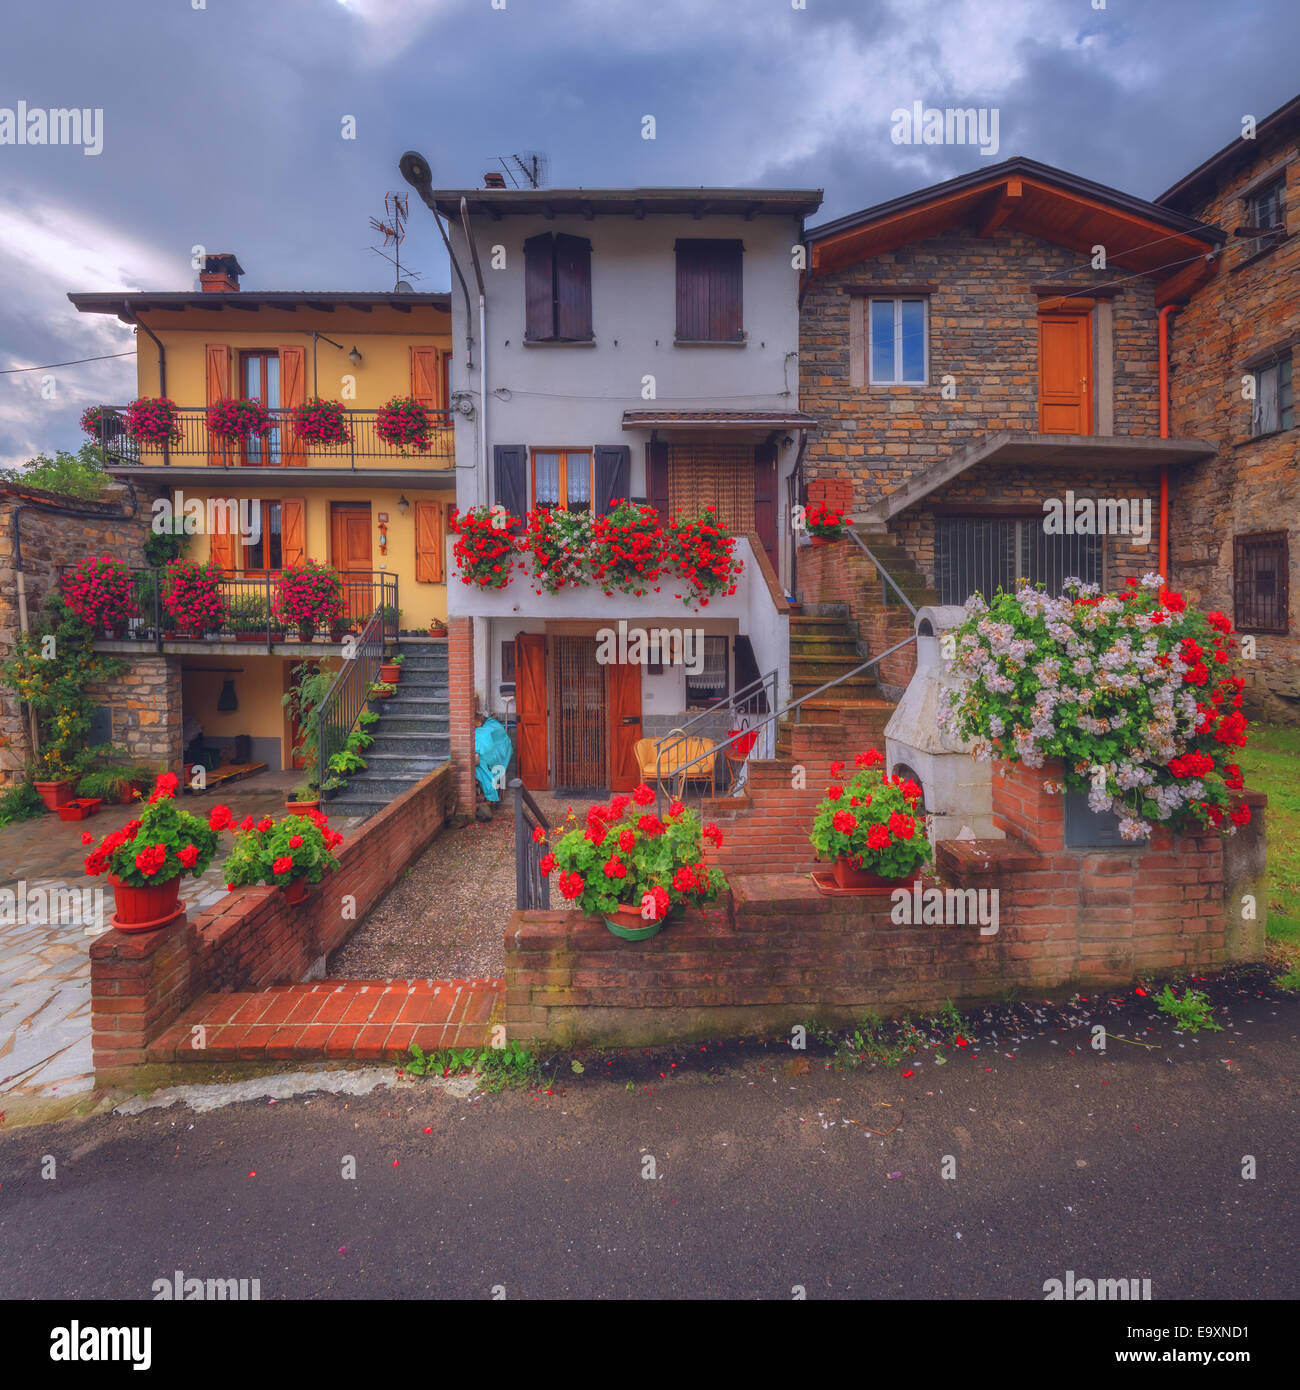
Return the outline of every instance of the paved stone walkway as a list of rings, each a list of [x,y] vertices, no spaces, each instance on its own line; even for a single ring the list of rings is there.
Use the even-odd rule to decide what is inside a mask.
[[[148,1049],[152,1061],[317,1060],[398,1060],[408,1055],[413,1041],[427,1052],[447,1047],[480,1047],[486,1045],[492,1013],[503,1000],[503,980],[349,980],[274,986],[262,992],[218,993],[202,996],[185,1015],[156,1039]],[[194,1047],[196,1037],[202,1039],[202,1048]]]
[[[108,880],[84,874],[83,829],[102,836],[139,814],[129,806],[104,807],[88,821],[66,823],[51,814],[0,830],[0,1094],[56,1098],[92,1089],[88,945],[106,930],[114,909]],[[204,794],[184,796],[185,808],[204,815],[217,803],[229,804],[239,815],[283,814],[286,794],[303,780],[299,772],[260,775]],[[220,852],[200,879],[185,876],[180,893],[192,916],[224,897],[226,890],[220,867],[225,852]],[[345,833],[354,821],[342,820],[334,827]]]

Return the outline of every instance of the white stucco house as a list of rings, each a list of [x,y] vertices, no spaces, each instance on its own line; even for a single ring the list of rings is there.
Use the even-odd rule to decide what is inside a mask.
[[[798,409],[800,246],[804,221],[821,203],[819,190],[715,189],[508,189],[435,190],[430,201],[445,221],[452,256],[453,357],[450,369],[459,509],[500,504],[514,517],[545,506],[603,514],[618,497],[653,506],[662,518],[694,516],[708,502],[735,535],[743,569],[734,594],[692,611],[674,598],[671,583],[640,599],[587,586],[540,594],[523,578],[491,592],[459,583],[449,539],[449,614],[454,642],[469,629],[476,706],[515,726],[520,774],[530,788],[622,790],[637,781],[636,744],[692,722],[690,734],[725,733],[742,707],[785,697],[789,671],[788,593],[793,575],[792,503],[797,499],[796,468],[814,421]],[[704,637],[692,670],[671,662],[622,666],[599,660],[599,635],[622,620],[651,629],[690,629]]]

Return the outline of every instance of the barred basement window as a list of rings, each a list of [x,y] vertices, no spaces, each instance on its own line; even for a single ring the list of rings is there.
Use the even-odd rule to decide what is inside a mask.
[[[1281,531],[1234,537],[1234,617],[1237,628],[1244,632],[1286,634],[1289,630],[1289,590],[1288,586],[1289,554],[1287,533]]]
[[[1065,578],[1074,577],[1086,583],[1104,584],[1103,538],[1094,534],[1058,535],[1045,533],[1041,517],[965,516],[939,516],[935,518],[935,559],[936,583],[942,604],[963,604],[976,590],[989,600],[999,589],[1014,594],[1019,580],[1043,584],[1048,593],[1060,594]]]
[[[700,674],[686,673],[686,703],[688,708],[708,707],[727,698],[729,691],[729,638],[724,635],[705,635],[702,668]]]

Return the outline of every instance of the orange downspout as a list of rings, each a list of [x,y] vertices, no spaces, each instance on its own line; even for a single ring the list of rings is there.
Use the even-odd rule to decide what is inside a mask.
[[[1177,312],[1180,305],[1164,305],[1159,311],[1158,322],[1159,394],[1160,438],[1169,438],[1168,324],[1168,316]],[[1168,464],[1162,464],[1160,478],[1160,517],[1159,572],[1166,585],[1170,583],[1168,535],[1169,515],[1169,485]]]

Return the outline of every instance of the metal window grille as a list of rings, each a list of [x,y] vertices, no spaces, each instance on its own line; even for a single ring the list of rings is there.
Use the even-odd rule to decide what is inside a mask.
[[[1284,531],[1234,537],[1234,615],[1238,630],[1262,633],[1287,633],[1289,629],[1289,556],[1288,537]]]
[[[1012,593],[1021,579],[1033,584],[1042,583],[1049,593],[1059,593],[1066,578],[1075,577],[1087,583],[1103,583],[1103,538],[1096,535],[1054,535],[1046,532],[1039,517],[937,517],[935,523],[936,584],[943,604],[962,604],[976,591],[990,599],[999,589]]]

